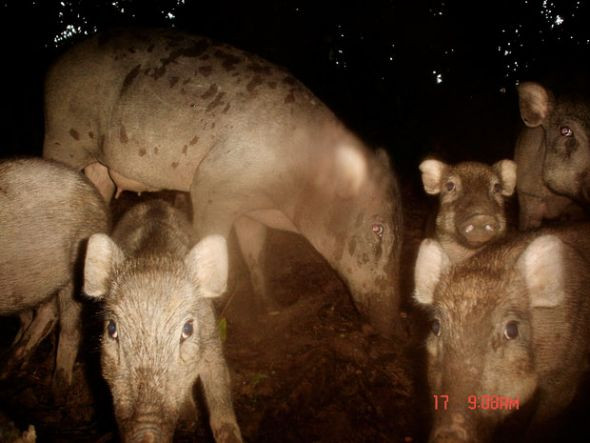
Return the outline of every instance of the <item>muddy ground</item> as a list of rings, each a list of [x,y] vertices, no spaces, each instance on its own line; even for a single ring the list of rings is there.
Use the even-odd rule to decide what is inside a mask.
[[[231,268],[229,291],[217,304],[218,314],[227,321],[225,353],[231,368],[235,409],[245,439],[250,442],[419,442],[427,440],[433,406],[425,381],[422,343],[429,326],[423,313],[413,308],[410,299],[413,264],[431,203],[413,183],[403,181],[405,237],[402,265],[403,287],[403,326],[408,338],[398,341],[380,339],[359,316],[344,285],[335,273],[304,239],[294,235],[273,231],[268,242],[269,283],[281,308],[275,315],[267,315],[253,295],[245,268],[232,241]],[[30,425],[34,425],[39,442],[116,442],[118,438],[107,387],[100,377],[98,363],[96,307],[89,305],[85,314],[86,340],[76,365],[75,382],[65,398],[53,398],[50,387],[55,341],[55,334],[40,346],[29,366],[0,384],[0,441],[11,441]],[[590,417],[582,394],[577,406],[565,415],[547,441],[590,441],[584,425]],[[177,431],[176,441],[213,441],[206,421],[202,416],[196,426],[196,433]],[[7,349],[18,324],[10,319],[0,319],[1,350]],[[523,435],[510,429],[497,436],[496,441],[520,441]],[[116,216],[137,199],[129,195],[113,205]],[[175,199],[170,193],[164,198]]]

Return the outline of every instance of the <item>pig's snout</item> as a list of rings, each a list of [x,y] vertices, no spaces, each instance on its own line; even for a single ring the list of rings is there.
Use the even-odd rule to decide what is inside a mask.
[[[499,234],[500,225],[494,216],[479,214],[467,218],[458,226],[460,235],[472,246],[479,246],[489,241]]]
[[[464,430],[451,427],[453,428],[444,428],[438,429],[434,435],[430,438],[430,443],[459,443],[471,441],[471,440],[467,438],[467,434]]]
[[[127,442],[132,443],[153,443],[166,441],[159,427],[154,424],[146,424],[135,428],[125,440]]]
[[[466,421],[465,417],[459,413],[453,413],[451,417],[447,417],[446,423],[442,423],[432,431],[429,441],[432,443],[458,443],[472,441],[474,440],[474,436],[469,433],[465,425]],[[450,418],[451,423],[450,424],[448,418]]]
[[[125,434],[123,440],[127,443],[154,443],[171,442],[173,437],[174,428],[169,426],[161,421],[158,417],[144,417],[146,416],[138,418]]]

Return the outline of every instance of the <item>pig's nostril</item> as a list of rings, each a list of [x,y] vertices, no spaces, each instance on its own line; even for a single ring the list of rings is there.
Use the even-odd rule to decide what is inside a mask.
[[[493,232],[495,230],[493,225],[489,224],[486,224],[484,228],[485,228],[485,230],[489,232]]]
[[[469,233],[473,231],[475,228],[473,224],[469,224],[465,229],[465,233]]]

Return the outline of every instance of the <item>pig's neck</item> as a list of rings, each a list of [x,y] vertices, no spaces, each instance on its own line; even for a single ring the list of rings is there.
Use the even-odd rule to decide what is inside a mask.
[[[438,235],[437,239],[448,256],[452,264],[460,262],[469,258],[480,250],[482,248],[473,249],[465,247],[459,244],[454,240],[445,236]]]

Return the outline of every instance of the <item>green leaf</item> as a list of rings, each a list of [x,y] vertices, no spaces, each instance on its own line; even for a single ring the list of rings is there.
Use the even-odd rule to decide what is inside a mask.
[[[260,373],[256,373],[251,377],[252,386],[255,387],[263,380],[269,377],[267,374]]]
[[[227,321],[225,317],[219,319],[218,324],[218,329],[221,341],[224,342],[227,340]]]

